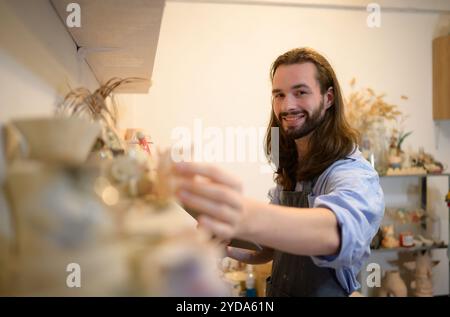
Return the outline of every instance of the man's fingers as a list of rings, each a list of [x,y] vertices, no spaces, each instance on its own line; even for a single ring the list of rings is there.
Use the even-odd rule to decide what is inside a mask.
[[[214,183],[197,180],[191,180],[183,179],[178,181],[178,186],[179,190],[183,190],[188,191],[199,196],[201,196],[217,202],[219,203],[228,205],[235,209],[239,209],[242,207],[237,193],[228,187]]]
[[[225,204],[215,202],[209,199],[204,198],[193,193],[187,190],[182,190],[177,193],[178,198],[180,199],[181,203],[189,209],[195,210],[196,212],[206,214],[228,223],[235,223],[237,215],[233,212],[231,208]]]
[[[184,176],[188,176],[199,175],[210,179],[215,182],[223,184],[231,187],[241,192],[242,188],[240,181],[235,177],[210,164],[190,162],[182,162],[174,164],[175,172],[179,174]]]
[[[199,219],[199,222],[200,226],[213,233],[218,237],[222,238],[223,239],[231,239],[233,235],[232,227],[222,222],[220,222],[206,215],[202,215]]]

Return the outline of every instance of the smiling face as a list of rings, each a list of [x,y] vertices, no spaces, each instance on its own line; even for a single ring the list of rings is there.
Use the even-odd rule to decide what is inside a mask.
[[[301,64],[281,65],[277,68],[273,77],[272,86],[273,110],[283,130],[290,136],[295,139],[299,139],[308,135],[319,126],[324,116],[325,111],[333,104],[333,91],[331,87],[323,96],[321,93],[320,85],[317,79],[317,70],[315,65],[309,61]]]
[[[325,57],[312,48],[304,47],[289,50],[276,58],[270,68],[270,76],[273,90],[272,107],[265,138],[265,151],[270,161],[276,164],[275,181],[286,190],[292,190],[298,180],[309,180],[320,175],[334,162],[346,156],[354,150],[358,140],[358,133],[347,122],[344,111],[344,104],[339,83],[333,68]],[[278,128],[282,131],[272,137],[272,132]]]

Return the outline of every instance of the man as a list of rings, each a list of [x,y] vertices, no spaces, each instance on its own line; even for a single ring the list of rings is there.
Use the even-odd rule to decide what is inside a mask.
[[[289,51],[277,58],[271,68],[272,92],[272,113],[266,141],[267,155],[272,158],[269,132],[271,127],[280,127],[280,142],[279,163],[275,175],[276,187],[269,191],[270,205],[243,197],[240,180],[208,165],[189,163],[179,163],[175,168],[181,180],[177,194],[183,205],[201,213],[198,223],[222,239],[238,238],[256,242],[265,246],[263,251],[258,252],[228,247],[228,255],[243,262],[255,264],[267,262],[273,259],[272,275],[267,286],[267,296],[347,296],[360,287],[356,277],[370,251],[370,242],[377,231],[384,213],[384,200],[377,173],[356,148],[357,135],[348,124],[344,116],[343,101],[339,84],[331,66],[323,56],[308,47]]]

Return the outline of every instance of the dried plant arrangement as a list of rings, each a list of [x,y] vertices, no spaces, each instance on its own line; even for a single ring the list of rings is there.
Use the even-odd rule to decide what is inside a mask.
[[[99,122],[103,127],[102,139],[97,144],[97,148],[105,146],[115,154],[123,152],[122,138],[119,137],[116,130],[118,115],[117,104],[114,97],[114,93],[119,87],[146,79],[134,78],[112,78],[98,88],[93,92],[84,87],[77,88],[69,92],[65,97],[62,103],[57,107],[56,114],[60,116],[76,116]]]
[[[370,88],[362,89],[358,91],[354,90],[356,81],[354,77],[350,83],[352,90],[348,98],[345,98],[346,112],[347,117],[351,125],[361,133],[361,135],[367,135],[372,128],[381,120],[385,122],[388,121],[398,121],[402,116],[402,112],[399,110],[397,105],[391,104],[384,100],[385,94],[378,95]],[[401,99],[409,99],[405,96],[401,96]]]
[[[392,158],[391,152],[393,145],[393,138],[395,135],[395,149],[401,151],[401,145],[405,138],[411,134],[411,132],[403,133],[402,126],[406,118],[397,105],[389,103],[385,100],[385,94],[376,94],[374,90],[370,88],[364,88],[359,90],[355,90],[355,86],[356,80],[353,78],[350,83],[352,90],[348,97],[344,99],[346,108],[346,116],[349,122],[361,135],[359,146],[365,158],[369,160],[372,164],[380,173],[384,174],[391,163],[388,159]],[[388,144],[388,126],[393,127],[391,140],[391,144]],[[401,100],[408,100],[407,96],[402,95]],[[400,165],[402,159],[396,158],[399,162]]]

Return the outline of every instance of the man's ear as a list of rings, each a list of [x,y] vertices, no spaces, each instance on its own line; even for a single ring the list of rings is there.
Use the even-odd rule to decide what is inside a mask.
[[[324,104],[325,110],[326,110],[331,107],[334,103],[334,91],[333,87],[329,87],[325,94],[324,95]]]

